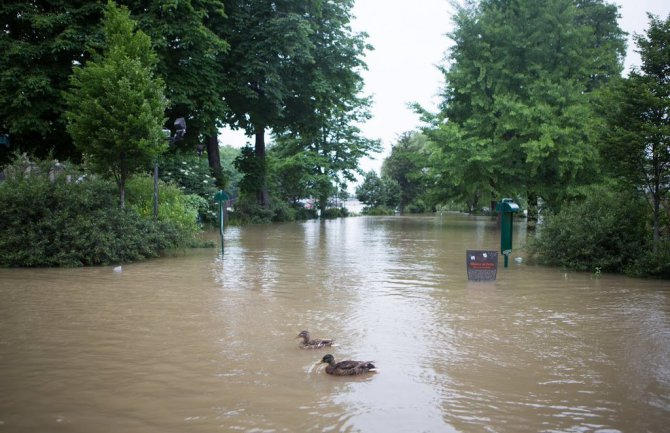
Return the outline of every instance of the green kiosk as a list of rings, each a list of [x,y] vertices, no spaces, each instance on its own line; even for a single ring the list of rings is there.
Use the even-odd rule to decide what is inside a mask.
[[[513,236],[513,215],[519,211],[519,206],[509,198],[503,198],[496,206],[496,210],[500,215],[501,237],[501,248],[500,252],[504,255],[504,267],[508,267],[508,260],[512,250]]]

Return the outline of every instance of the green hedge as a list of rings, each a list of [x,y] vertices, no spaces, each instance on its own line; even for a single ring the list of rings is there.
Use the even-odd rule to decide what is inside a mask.
[[[563,267],[581,271],[624,272],[649,250],[648,205],[636,195],[603,186],[594,186],[585,190],[583,198],[563,206],[559,213],[544,216],[535,238],[531,239],[528,246],[530,254],[541,264]]]
[[[68,267],[124,263],[157,256],[167,249],[179,248],[188,244],[192,239],[194,226],[166,219],[154,223],[151,218],[143,218],[131,203],[126,209],[119,209],[117,188],[112,182],[94,179],[68,182],[64,175],[52,181],[47,176],[39,175],[11,176],[0,184],[0,266],[7,267],[64,266]]]

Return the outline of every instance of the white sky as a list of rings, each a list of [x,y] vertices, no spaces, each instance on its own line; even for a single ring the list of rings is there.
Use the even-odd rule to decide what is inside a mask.
[[[415,101],[431,111],[435,111],[439,100],[438,95],[443,84],[443,78],[436,65],[441,64],[451,42],[446,35],[452,28],[452,11],[448,0],[415,0],[410,3],[399,0],[357,0],[352,14],[356,17],[352,27],[356,31],[364,31],[369,34],[368,42],[376,48],[364,58],[369,68],[362,74],[365,81],[365,93],[373,96],[372,117],[362,128],[364,135],[368,138],[381,140],[384,148],[383,152],[372,159],[366,158],[361,164],[365,172],[373,169],[379,172],[383,159],[389,154],[391,146],[403,132],[414,130],[421,125],[419,119],[407,105]],[[635,46],[632,40],[633,33],[643,34],[648,25],[646,12],[650,12],[665,20],[670,13],[670,0],[615,0],[610,2],[619,4],[621,17],[619,24],[623,30],[629,34],[626,69],[639,64],[639,55],[634,52]],[[238,132],[224,131],[220,136],[220,143],[241,146],[253,140]]]

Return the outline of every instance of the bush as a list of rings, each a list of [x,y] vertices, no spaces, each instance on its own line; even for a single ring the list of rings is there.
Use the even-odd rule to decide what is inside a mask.
[[[346,217],[348,216],[348,212],[346,208],[339,208],[335,207],[333,208],[329,208],[323,211],[322,210],[321,217],[323,219],[332,219],[342,217]]]
[[[198,210],[203,204],[204,199],[196,195],[186,195],[176,186],[159,181],[159,197],[158,220],[169,223],[188,236],[195,236],[200,230],[198,223]],[[127,206],[136,210],[139,215],[146,219],[153,219],[153,202],[154,182],[151,176],[137,176],[128,181],[126,188],[126,196]]]
[[[275,198],[276,199],[271,200],[272,208],[272,215],[271,222],[284,222],[295,221],[297,212],[295,208],[284,202]]]
[[[633,263],[626,269],[626,273],[631,276],[642,277],[649,277],[666,279],[670,279],[670,239],[664,239],[660,244],[656,253],[649,251],[641,255],[640,258]]]
[[[363,215],[374,216],[379,216],[394,215],[395,213],[396,212],[392,209],[384,206],[379,206],[375,207],[366,207],[362,210]]]
[[[248,195],[242,195],[235,203],[235,211],[231,216],[231,222],[235,224],[257,224],[275,222],[288,222],[292,221],[314,219],[318,217],[316,209],[308,209],[299,203],[291,205],[275,197],[271,198],[271,208],[268,209],[261,206],[256,203],[255,197]]]
[[[0,183],[0,266],[9,267],[61,266],[67,267],[124,263],[157,256],[166,250],[183,247],[192,243],[197,226],[194,220],[194,211],[186,212],[189,199],[184,197],[182,211],[175,210],[172,215],[164,208],[165,217],[154,224],[147,210],[130,200],[128,208],[119,209],[118,190],[114,183],[93,178],[71,183],[66,175],[56,177],[48,175],[49,170],[33,170],[28,174],[20,167],[23,161],[18,161],[6,172],[15,174]],[[36,163],[39,168],[46,164]],[[132,181],[129,190],[134,188]],[[167,197],[168,188],[164,188]]]
[[[583,271],[622,272],[647,250],[647,205],[638,197],[633,194],[602,186],[593,186],[586,190],[585,198],[565,205],[557,214],[547,216],[539,227],[535,238],[529,241],[529,252],[539,263]]]
[[[416,200],[411,203],[405,208],[405,212],[407,212],[411,214],[422,214],[430,211],[431,210],[427,207],[426,203],[421,200]]]
[[[231,223],[241,225],[250,223],[254,224],[265,223],[271,223],[274,213],[272,209],[265,208],[257,204],[255,198],[250,196],[242,195],[235,203],[235,211],[230,214],[231,219]]]
[[[197,209],[201,221],[209,223],[216,223],[218,214],[218,204],[214,198],[217,191],[216,181],[212,174],[206,157],[200,157],[194,154],[179,152],[164,155],[159,162],[159,178],[166,183],[176,185],[185,195],[196,195],[204,199],[198,203]]]
[[[297,204],[294,208],[296,213],[295,214],[295,219],[302,221],[318,218],[317,210],[313,208],[309,209],[305,207],[301,204]]]

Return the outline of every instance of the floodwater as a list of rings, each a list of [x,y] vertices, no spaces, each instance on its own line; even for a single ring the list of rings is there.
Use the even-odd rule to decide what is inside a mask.
[[[219,248],[188,251],[170,258],[123,266],[121,273],[112,267],[77,269],[0,269],[0,432],[195,432],[665,432],[670,424],[670,283],[573,272],[512,261],[506,270],[500,263],[496,282],[468,282],[465,266],[466,249],[499,249],[495,221],[455,215],[423,217],[366,217],[226,229],[224,255]],[[379,372],[350,378],[327,376],[319,359],[329,351],[338,359],[374,360]],[[340,346],[326,350],[300,350],[295,335],[308,328],[315,337],[335,338]],[[524,255],[524,226],[516,226],[513,258]]]

